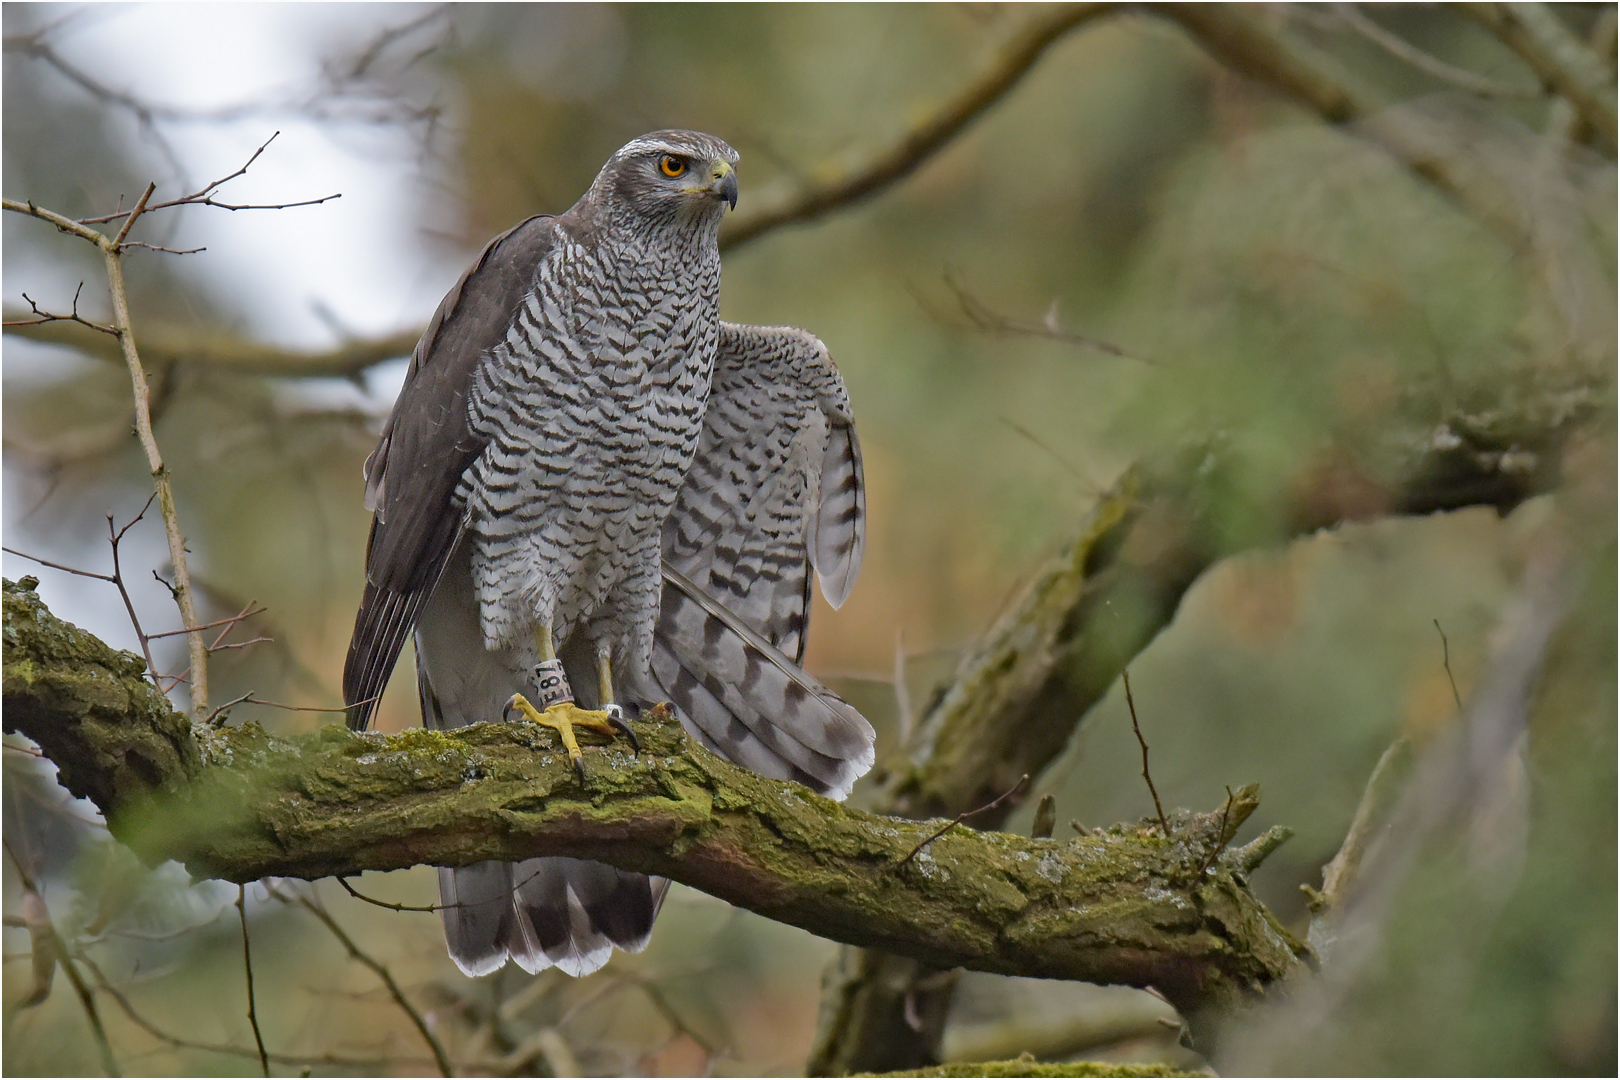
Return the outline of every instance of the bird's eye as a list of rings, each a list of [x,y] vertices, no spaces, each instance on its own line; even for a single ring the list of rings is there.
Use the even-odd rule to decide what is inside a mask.
[[[659,165],[661,172],[668,177],[675,178],[684,174],[688,168],[687,163],[672,155],[666,155],[661,158]]]

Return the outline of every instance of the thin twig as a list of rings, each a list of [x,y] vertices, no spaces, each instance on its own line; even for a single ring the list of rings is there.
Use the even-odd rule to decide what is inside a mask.
[[[1342,3],[1335,6],[1339,18],[1357,32],[1389,53],[1435,78],[1474,94],[1487,97],[1523,100],[1534,100],[1546,96],[1541,87],[1518,87],[1485,77],[1447,63],[1422,50],[1369,18],[1353,3]]]
[[[1161,830],[1166,837],[1171,833],[1157,792],[1151,777],[1148,764],[1149,748],[1141,732],[1128,677],[1128,670],[1122,669],[1121,673],[1134,732],[1142,753],[1142,774],[1152,796]]]
[[[997,417],[1001,422],[1050,456],[1066,471],[1079,481],[1086,494],[1095,495],[1101,493],[1102,487],[1087,476],[1076,466],[1071,463],[1054,448],[1023,426],[1004,415]]]
[[[1620,118],[1613,77],[1598,56],[1567,27],[1548,5],[1535,3],[1463,3],[1457,6],[1487,27],[1549,87],[1572,103],[1612,158],[1617,147],[1616,124]]]
[[[256,1049],[223,1044],[209,1043],[186,1039],[166,1032],[137,1011],[126,995],[112,984],[90,958],[81,954],[79,958],[96,978],[97,990],[112,998],[129,1020],[155,1038],[174,1048],[251,1058],[258,1057]],[[270,1052],[266,1056],[271,1062],[292,1066],[328,1066],[358,1068],[413,1067],[430,1063],[432,1058],[349,1057],[338,1055],[298,1055]]]
[[[674,1007],[662,990],[653,979],[639,973],[625,969],[618,969],[615,973],[621,979],[637,987],[678,1033],[686,1035],[703,1051],[710,1062],[726,1051],[726,1047],[718,1047],[709,1039],[691,1027]]]
[[[372,970],[382,981],[396,1003],[407,1015],[429,1046],[442,1075],[449,1077],[454,1075],[454,1070],[446,1053],[439,1041],[433,1034],[420,1012],[411,1004],[386,966],[362,950],[317,901],[298,892],[289,896],[272,885],[270,893],[285,902],[296,902],[317,918],[347,950],[350,956]]]
[[[971,810],[960,813],[914,847],[896,866],[903,867],[919,854],[923,848],[939,838],[952,828],[961,823],[967,818],[995,807],[1018,791],[1029,779],[1029,774],[1025,773],[1011,788],[986,804]]]
[[[1222,807],[1222,814],[1216,837],[1216,842],[1206,851],[1192,877],[1195,883],[1202,881],[1203,876],[1228,843],[1228,826],[1231,809],[1236,798],[1228,784],[1225,788],[1228,797]]]
[[[269,609],[263,607],[259,607],[252,610],[245,610],[237,615],[218,620],[198,626],[151,634],[150,638],[154,640],[167,637],[180,635],[221,626],[231,627],[244,620],[255,615],[263,613]]]
[[[324,707],[296,706],[260,699],[251,691],[241,696],[224,703],[213,711],[204,722],[212,725],[221,712],[239,704],[249,704],[294,712],[325,713],[345,713],[355,706]],[[273,640],[269,638],[255,638],[250,641],[228,645],[215,645],[210,648],[216,650]],[[380,693],[364,701],[354,703],[360,705],[374,702],[380,698]]]
[[[147,207],[138,205],[134,210],[78,219],[84,225],[107,223],[128,217],[115,243],[122,244],[130,225],[138,214],[187,205],[202,205],[234,211],[263,209],[276,210],[320,204],[341,197],[340,193],[313,199],[277,204],[229,204],[216,201],[212,198],[213,193],[230,181],[244,175],[281,132],[277,131],[255,150],[246,163],[231,173],[206,184],[195,192]],[[150,189],[142,201],[151,194]]]
[[[53,224],[61,231],[70,233],[100,247],[108,243],[108,238],[101,233],[75,220],[37,206],[31,200],[21,202],[16,200],[0,198],[0,209],[35,217]]]
[[[1372,844],[1378,832],[1387,826],[1389,814],[1402,791],[1399,781],[1410,762],[1410,741],[1404,736],[1398,736],[1382,754],[1370,775],[1339,850],[1323,869],[1323,885],[1320,891],[1301,885],[1308,899],[1314,922],[1330,914],[1336,914],[1356,877],[1366,852]]]
[[[63,940],[49,917],[48,911],[41,902],[39,906],[43,912],[39,928],[47,937],[56,955],[59,966],[68,977],[86,1015],[96,1041],[103,1069],[109,1077],[120,1077],[122,1073],[119,1068],[90,990],[75,967]],[[4,851],[11,861],[22,885],[30,893],[39,895],[34,880],[10,846],[9,842],[4,842]]]
[[[151,394],[134,339],[122,270],[120,249],[115,244],[109,245],[103,240],[101,245],[104,252],[116,327],[130,375],[135,405],[137,435],[145,451],[165,528],[174,576],[174,596],[185,627],[197,626],[198,621],[189,579],[185,545],[169,475],[153,433],[150,406]],[[190,655],[190,690],[193,716],[200,719],[207,714],[207,650],[200,632],[192,631],[186,634]],[[126,231],[144,208],[147,195],[124,224]]]
[[[121,246],[126,249],[139,248],[165,253],[181,255],[196,254],[208,250],[206,246],[189,249],[177,249],[161,245],[137,241],[127,241]]]
[[[244,641],[221,644],[217,641],[207,647],[210,654],[215,652],[249,647],[255,644],[274,642],[274,638],[262,635]],[[326,711],[339,711],[337,710],[322,710]]]
[[[109,514],[107,519],[113,571],[112,581],[119,593],[146,660],[149,675],[156,685],[160,678],[150,646],[150,640],[142,628],[132,599],[124,582],[121,569],[120,544],[127,532],[137,523],[141,521],[158,494],[155,490],[143,506],[139,513],[121,528],[115,528],[114,518]]]
[[[244,703],[252,697],[251,691],[246,694],[222,703],[213,709],[203,722],[205,726],[214,727],[223,722],[231,708],[238,704]]]
[[[47,560],[7,546],[0,546],[0,549],[6,552],[50,568],[59,570],[73,575],[85,577],[106,582],[114,582],[115,578],[111,576],[84,570]]]
[[[122,226],[112,242],[112,247],[116,249],[122,246],[137,219],[146,211],[151,195],[156,191],[156,182],[149,182],[135,206],[127,215]]]
[[[373,905],[393,911],[426,913],[443,911],[450,907],[459,907],[460,905],[446,905],[414,906],[382,901],[361,893],[348,883],[347,879],[340,876],[335,879],[352,897]]]
[[[394,27],[386,28],[355,58],[347,74],[348,80],[357,80],[366,76],[372,66],[389,46],[421,27],[450,13],[454,9],[452,4],[437,4],[429,7],[424,14]]]
[[[113,515],[107,517],[113,569],[113,575],[107,575],[83,570],[43,559],[6,546],[2,550],[45,566],[75,575],[111,583],[118,589],[145,658],[148,673],[156,684],[160,681],[149,645],[151,638],[142,629],[131,598],[122,580],[119,550],[119,544],[131,527],[142,519],[156,496],[155,491],[142,509],[133,519],[120,529],[115,528]]]
[[[1154,361],[1129,352],[1111,343],[1064,329],[1057,323],[1055,302],[1041,322],[1037,323],[1016,319],[996,311],[971,293],[957,281],[954,274],[948,271],[944,276],[944,283],[956,295],[963,314],[976,328],[987,332],[1048,339],[1085,348],[1152,366],[1157,366]]]
[[[70,315],[64,316],[41,309],[36,302],[25,292],[21,294],[28,303],[35,318],[8,320],[2,324],[7,327],[17,327],[36,326],[59,322],[76,323],[101,333],[116,337],[115,328],[88,320],[78,314],[78,303],[84,284],[81,280],[75,292]]]
[[[1456,681],[1449,663],[1449,642],[1437,618],[1433,622],[1441,638],[1443,650],[1443,666],[1452,690],[1457,709],[1461,712],[1463,707]]]
[[[268,1078],[270,1074],[269,1062],[257,1017],[248,925],[245,907],[245,885],[239,883],[236,906],[239,912],[242,934],[244,965],[248,1003],[248,1017],[254,1036],[263,1075]]]
[[[87,225],[30,203],[0,198],[0,208],[37,217],[94,244],[103,253],[113,311],[113,324],[131,380],[137,434],[146,454],[166,532],[175,579],[172,589],[185,626],[195,626],[198,622],[189,581],[185,545],[168,472],[156,442],[152,427],[151,394],[134,338],[122,268],[122,242],[136,219],[145,211],[155,186],[150,184],[133,210],[129,212],[117,238],[111,239]],[[207,714],[207,651],[200,632],[187,633],[191,662],[191,691],[193,715],[199,720]]]

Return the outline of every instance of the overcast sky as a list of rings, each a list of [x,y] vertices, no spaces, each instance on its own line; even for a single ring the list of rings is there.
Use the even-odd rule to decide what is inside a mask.
[[[194,268],[231,288],[255,290],[253,331],[268,339],[307,347],[333,344],[341,327],[362,335],[420,325],[459,272],[454,265],[428,257],[418,222],[422,191],[410,136],[397,126],[315,122],[286,109],[224,122],[166,121],[161,128],[191,178],[199,183],[233,172],[277,129],[281,134],[246,176],[232,182],[221,195],[231,202],[282,202],[341,193],[342,198],[314,207],[253,213],[194,208],[182,211],[178,246],[207,245]],[[199,110],[290,101],[318,81],[320,57],[343,39],[359,41],[427,10],[423,6],[388,4],[244,4],[123,4],[34,8],[41,22],[72,16],[51,41],[63,56],[109,86],[152,104]],[[9,579],[35,572],[52,610],[123,647],[135,648],[135,638],[109,586],[44,570],[6,553],[2,570]],[[26,513],[37,488],[18,479],[8,463],[4,499],[5,545],[96,570],[106,570],[107,546],[94,529],[79,529],[71,536],[33,531]],[[6,303],[17,304],[24,289],[45,304],[70,298],[72,286],[48,265],[8,257],[4,287]],[[6,379],[50,378],[71,362],[62,352],[5,341]],[[364,396],[338,381],[301,391],[360,401],[385,412],[403,377],[403,362],[378,371]],[[159,529],[143,529],[129,539],[126,566],[162,566],[168,561]],[[135,595],[150,630],[178,623],[163,589],[148,579]],[[158,175],[158,199],[180,193],[172,178]],[[38,63],[12,55],[5,63]],[[139,506],[105,508],[126,514]]]

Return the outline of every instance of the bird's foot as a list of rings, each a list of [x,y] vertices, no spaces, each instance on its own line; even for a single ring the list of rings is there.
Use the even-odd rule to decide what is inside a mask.
[[[639,754],[639,743],[633,731],[623,717],[623,710],[611,703],[603,710],[587,710],[567,701],[555,703],[543,710],[536,709],[522,694],[514,694],[503,707],[503,720],[515,711],[536,724],[556,730],[582,780],[585,776],[585,766],[575,732],[581,730],[612,736],[622,734],[627,738],[635,752]]]

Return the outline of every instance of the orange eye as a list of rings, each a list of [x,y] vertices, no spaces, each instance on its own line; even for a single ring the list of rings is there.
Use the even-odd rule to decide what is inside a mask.
[[[685,162],[671,155],[666,155],[661,158],[659,165],[661,172],[668,177],[675,178],[684,174],[688,167]]]

